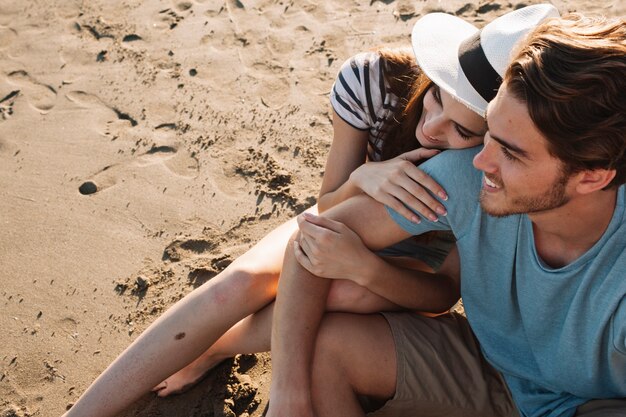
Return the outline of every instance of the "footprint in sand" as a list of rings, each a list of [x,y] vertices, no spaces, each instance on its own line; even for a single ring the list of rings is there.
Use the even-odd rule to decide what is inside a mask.
[[[0,121],[5,120],[12,116],[13,112],[13,106],[20,92],[19,90],[14,90],[1,99],[0,97]]]
[[[189,282],[196,288],[212,278],[218,274],[231,264],[234,261],[229,253],[223,251],[220,244],[224,243],[224,238],[220,233],[209,229],[210,235],[196,238],[180,238],[173,241],[164,249],[162,260],[171,263],[181,263],[189,270],[188,277]]]
[[[79,108],[89,110],[92,119],[91,127],[100,135],[114,138],[124,134],[130,128],[137,126],[139,124],[134,117],[127,113],[105,103],[102,99],[95,95],[82,91],[71,91],[64,96]]]
[[[126,120],[130,122],[131,126],[135,126],[138,124],[136,120],[128,114],[123,112],[116,108],[108,105],[101,100],[98,96],[81,91],[72,91],[66,94],[66,98],[82,108],[90,109],[99,108],[101,112],[110,114],[109,116],[115,115],[119,120]]]
[[[169,8],[158,11],[153,26],[158,29],[162,30],[169,29],[171,30],[177,27],[179,23],[183,20],[191,7],[191,2],[186,9],[187,3],[183,2],[173,8]]]
[[[179,152],[177,148],[172,146],[157,146],[127,162],[119,164],[108,166],[99,171],[79,187],[79,192],[84,195],[90,195],[104,190],[111,187],[117,183],[120,178],[128,177],[128,172],[136,169],[158,164],[163,164],[172,174],[187,178],[193,178],[197,176],[199,170],[198,161],[190,155],[183,152]]]
[[[203,238],[191,238],[189,239],[177,239],[172,242],[165,248],[162,259],[174,262],[179,262],[179,261],[198,256],[206,255],[206,253],[211,252],[217,248],[220,242]]]
[[[26,71],[18,70],[7,74],[7,80],[9,84],[20,87],[20,91],[24,93],[28,102],[34,109],[43,114],[47,113],[54,107],[57,94],[54,88],[48,85],[40,83],[29,75]]]

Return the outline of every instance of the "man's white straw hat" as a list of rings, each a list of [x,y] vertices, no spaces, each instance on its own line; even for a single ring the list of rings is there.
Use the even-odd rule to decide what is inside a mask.
[[[557,9],[549,4],[538,4],[521,8],[497,18],[486,25],[480,30],[471,24],[453,15],[442,13],[430,13],[419,19],[413,27],[412,36],[412,43],[417,62],[426,75],[441,88],[476,112],[484,116],[487,104],[495,95],[510,61],[515,44],[545,19],[559,16]]]

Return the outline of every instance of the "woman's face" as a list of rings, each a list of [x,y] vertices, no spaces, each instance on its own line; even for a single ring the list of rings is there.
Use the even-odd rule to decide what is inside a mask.
[[[481,144],[486,130],[486,123],[482,117],[456,100],[449,94],[440,89],[437,85],[433,85],[427,92],[424,97],[422,114],[416,128],[415,135],[420,145],[426,148],[445,149],[458,149],[471,147]]]

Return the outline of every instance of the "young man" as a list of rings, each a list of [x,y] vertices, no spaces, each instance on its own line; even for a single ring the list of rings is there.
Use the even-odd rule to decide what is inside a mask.
[[[445,203],[448,214],[434,223],[424,219],[418,225],[365,197],[356,197],[320,216],[301,219],[300,246],[286,256],[275,313],[272,347],[278,373],[273,381],[268,416],[363,416],[362,395],[386,403],[371,416],[419,415],[424,416],[626,416],[626,264],[626,96],[626,22],[622,19],[607,21],[572,17],[550,21],[535,31],[519,51],[487,113],[488,130],[482,150],[447,151],[421,165],[451,196]],[[344,239],[360,237],[370,249],[382,248],[409,235],[450,228],[455,234],[462,270],[461,288],[467,319],[455,315],[427,318],[406,312],[376,316],[335,315],[327,318],[317,333],[329,279],[317,279],[308,271],[333,279],[332,259]],[[384,278],[361,283],[377,293],[384,285]],[[315,353],[308,343],[316,340]]]

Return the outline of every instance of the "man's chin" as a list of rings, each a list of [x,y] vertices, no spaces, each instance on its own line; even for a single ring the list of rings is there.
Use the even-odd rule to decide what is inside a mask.
[[[488,210],[487,210],[483,208],[483,211],[488,215],[491,217],[498,218],[502,218],[510,216],[517,213],[503,212],[496,211]]]
[[[479,200],[480,202],[480,206],[483,212],[492,217],[496,217],[498,218],[505,217],[509,216],[513,214],[517,214],[503,207],[499,207],[488,200],[485,196],[481,195]]]

